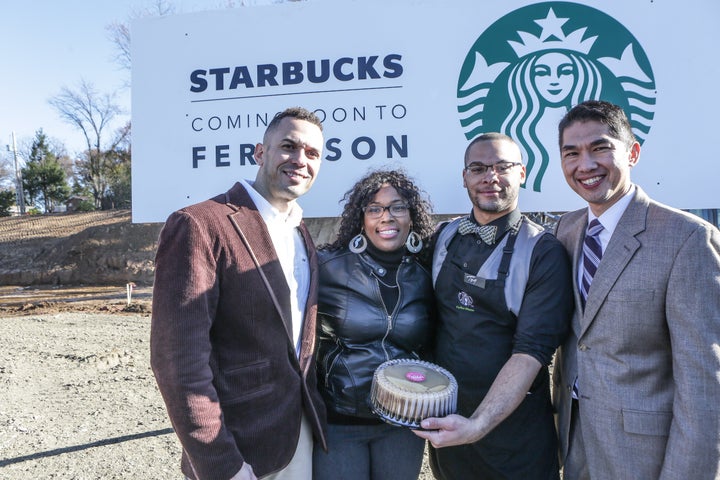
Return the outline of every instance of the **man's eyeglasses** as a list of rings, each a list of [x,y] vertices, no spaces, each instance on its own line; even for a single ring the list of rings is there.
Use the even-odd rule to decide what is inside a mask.
[[[393,204],[388,206],[374,205],[369,205],[364,208],[365,215],[369,218],[381,218],[386,210],[390,212],[393,217],[403,217],[409,214],[409,207],[404,204]]]
[[[464,168],[465,171],[473,175],[485,175],[489,170],[493,170],[497,175],[504,175],[508,173],[513,167],[518,166],[523,164],[516,162],[500,162],[490,165],[475,162],[469,165]]]

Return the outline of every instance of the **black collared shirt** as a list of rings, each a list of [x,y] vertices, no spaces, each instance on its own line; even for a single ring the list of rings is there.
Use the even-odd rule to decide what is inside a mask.
[[[473,267],[476,273],[482,264],[486,261],[503,237],[512,230],[518,230],[522,216],[519,210],[515,209],[509,213],[485,225],[497,226],[494,245],[488,245],[477,235],[472,234],[464,235],[459,235],[453,242],[459,242],[461,246],[459,252],[471,253],[467,259],[471,270]],[[479,225],[471,212],[469,217],[472,222]]]
[[[530,355],[544,365],[549,365],[553,354],[568,333],[574,304],[572,278],[570,261],[564,248],[554,236],[547,234],[540,239],[534,248],[531,256],[528,279],[514,334],[512,338],[512,353],[522,353]],[[471,275],[475,275],[497,246],[498,242],[513,229],[518,227],[522,216],[520,210],[516,209],[506,215],[488,224],[498,226],[495,245],[487,245],[475,234],[462,235],[457,234],[450,244],[445,262],[451,261],[457,265],[462,265],[464,271]],[[436,297],[441,318],[444,310],[448,317],[455,316],[455,291],[444,291],[448,284],[438,281],[436,285]],[[448,300],[449,304],[445,305],[444,299]],[[470,218],[475,221],[471,213]]]

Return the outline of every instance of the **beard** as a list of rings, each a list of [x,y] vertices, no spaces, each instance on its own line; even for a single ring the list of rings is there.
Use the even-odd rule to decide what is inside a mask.
[[[472,204],[479,210],[490,213],[497,213],[512,210],[517,203],[518,191],[512,191],[508,189],[503,189],[499,194],[498,198],[493,200],[482,198],[480,194],[477,194],[471,197]]]

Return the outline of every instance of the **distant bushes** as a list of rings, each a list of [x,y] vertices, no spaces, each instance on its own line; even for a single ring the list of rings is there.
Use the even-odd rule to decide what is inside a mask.
[[[0,190],[0,217],[5,217],[11,215],[11,208],[15,203],[16,199],[15,196],[15,192],[10,190]]]

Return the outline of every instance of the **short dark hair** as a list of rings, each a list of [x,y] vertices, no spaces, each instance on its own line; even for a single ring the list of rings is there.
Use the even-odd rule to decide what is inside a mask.
[[[302,107],[290,107],[280,112],[276,113],[268,125],[265,132],[263,142],[267,142],[265,139],[269,133],[273,131],[283,119],[288,117],[309,122],[317,126],[322,131],[323,127],[322,122],[316,114]]]
[[[376,193],[386,184],[393,187],[408,205],[414,232],[422,238],[426,246],[429,244],[428,239],[434,231],[434,224],[431,214],[432,208],[425,195],[402,170],[376,170],[369,173],[355,183],[353,187],[346,192],[341,202],[345,203],[338,235],[332,244],[324,246],[333,249],[337,249],[347,246],[352,238],[362,231],[364,223],[364,209],[370,202]]]
[[[563,136],[565,129],[575,122],[597,121],[607,126],[609,135],[630,147],[637,141],[629,121],[623,109],[619,106],[606,101],[596,100],[588,100],[577,105],[567,112],[559,124],[559,135],[558,139],[560,148],[562,148]]]
[[[517,146],[517,143],[508,135],[497,132],[488,132],[478,136],[471,141],[466,148],[464,156],[464,164],[467,165],[470,150],[475,144],[487,141],[506,141],[512,144]],[[521,156],[521,163],[522,161],[522,154]]]

